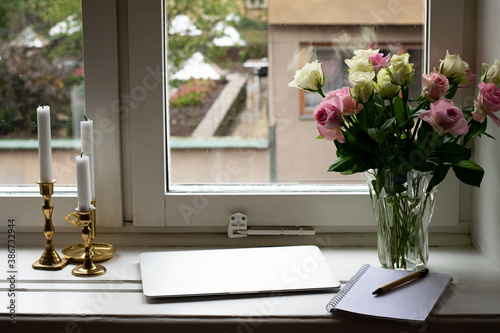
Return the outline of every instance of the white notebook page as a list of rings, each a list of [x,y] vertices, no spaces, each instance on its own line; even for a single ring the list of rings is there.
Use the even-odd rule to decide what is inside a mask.
[[[452,279],[450,275],[439,273],[429,273],[427,276],[418,278],[385,293],[376,296],[371,293],[378,288],[411,273],[410,271],[393,270],[377,267],[365,265],[360,271],[365,272],[360,275],[358,280],[353,282],[349,290],[339,292],[337,296],[333,298],[328,308],[330,310],[341,310],[364,315],[406,320],[424,321]]]

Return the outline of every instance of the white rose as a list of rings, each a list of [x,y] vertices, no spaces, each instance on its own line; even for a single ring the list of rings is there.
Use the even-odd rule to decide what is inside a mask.
[[[312,92],[320,91],[324,84],[324,74],[321,67],[321,63],[317,60],[311,63],[308,63],[301,69],[297,71],[294,76],[294,80],[289,83],[288,86],[297,88]]]
[[[398,85],[394,85],[391,81],[391,79],[386,69],[381,69],[377,75],[377,83],[375,83],[375,88],[382,98],[387,99],[392,98],[398,94],[399,90],[400,87]]]
[[[414,64],[409,62],[409,55],[410,54],[406,53],[401,55],[393,55],[390,61],[390,65],[388,68],[390,69],[392,78],[392,82],[398,85],[404,85],[408,84],[411,80],[414,72]]]
[[[350,59],[346,59],[345,62],[348,66],[349,67],[349,71],[361,71],[368,72],[372,70],[372,66],[370,63],[368,58],[359,57],[359,58],[353,57],[355,58]]]
[[[499,86],[500,84],[500,63],[497,58],[495,61],[493,65],[490,65],[483,63],[481,74],[481,80],[486,83],[493,83],[497,86]]]
[[[445,59],[440,61],[439,72],[444,75],[453,83],[461,83],[465,84],[468,83],[467,75],[466,74],[466,70],[469,69],[469,65],[461,59],[460,55],[456,54],[451,55],[447,50]]]
[[[360,49],[355,51],[354,52],[355,56],[350,59],[346,59],[345,62],[348,66],[350,70],[359,71],[372,71],[373,69],[371,64],[369,58],[370,55],[378,53],[379,49],[375,50],[370,49],[366,50]]]
[[[369,58],[369,56],[379,53],[379,50],[381,49],[372,50],[371,48],[369,49],[359,49],[354,51],[355,56]]]
[[[373,80],[375,76],[375,72],[373,70],[369,72],[363,71],[357,71],[349,70],[349,80],[352,85],[351,93],[354,99],[362,103],[366,103],[370,98],[373,93],[374,85]]]

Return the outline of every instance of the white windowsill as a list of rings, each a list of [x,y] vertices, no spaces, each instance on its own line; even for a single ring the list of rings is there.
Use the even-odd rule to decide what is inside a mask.
[[[454,283],[447,291],[430,317],[425,327],[407,323],[362,318],[334,317],[325,310],[325,306],[334,294],[330,293],[211,299],[181,300],[169,303],[148,303],[142,293],[138,253],[167,250],[168,248],[151,247],[131,248],[120,247],[114,258],[102,264],[109,270],[104,276],[90,278],[78,278],[71,275],[72,263],[60,271],[51,272],[33,270],[30,265],[40,257],[42,246],[17,248],[16,298],[16,327],[26,329],[33,327],[41,331],[63,332],[90,331],[94,332],[113,331],[128,332],[147,324],[148,332],[163,331],[168,327],[196,331],[216,331],[239,332],[279,331],[287,327],[292,331],[330,331],[334,328],[360,332],[367,329],[386,331],[390,328],[396,331],[419,332],[423,329],[427,332],[442,331],[444,324],[448,328],[454,327],[454,331],[470,331],[471,325],[478,331],[485,332],[490,329],[497,331],[500,327],[500,287],[498,283],[500,268],[473,248],[431,248],[429,268],[433,271],[451,274],[454,278]],[[321,248],[337,277],[344,283],[365,263],[378,265],[376,251],[372,248]],[[6,296],[9,285],[8,280],[1,280],[0,285],[4,295],[4,305],[9,301]],[[2,319],[0,327],[13,328],[5,319],[6,306],[1,306]]]

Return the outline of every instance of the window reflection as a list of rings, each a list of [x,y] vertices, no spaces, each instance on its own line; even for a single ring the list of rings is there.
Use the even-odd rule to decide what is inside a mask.
[[[0,185],[33,185],[38,175],[36,112],[37,106],[48,105],[51,109],[51,126],[53,150],[53,174],[59,184],[75,184],[74,167],[74,157],[79,149],[79,120],[83,119],[84,111],[84,82],[80,1],[72,0],[63,0],[55,2],[28,0],[8,0],[0,2],[0,157],[1,161]]]

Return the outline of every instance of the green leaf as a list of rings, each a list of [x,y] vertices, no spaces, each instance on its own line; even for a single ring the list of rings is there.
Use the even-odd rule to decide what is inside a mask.
[[[396,116],[397,120],[398,124],[406,119],[406,113],[403,101],[400,97],[396,97],[394,101],[393,108],[393,115]]]
[[[390,128],[392,126],[396,119],[396,117],[391,117],[393,118],[390,118],[386,121],[385,122],[381,127],[381,129],[385,130]]]
[[[449,88],[447,93],[445,97],[451,100],[456,93],[459,86],[459,83],[455,83],[453,84],[452,84],[450,88]]]
[[[345,172],[349,170],[355,166],[359,159],[355,156],[341,156],[336,159],[330,166],[328,170],[329,172],[333,171],[338,172]]]
[[[368,128],[367,131],[369,137],[379,143],[385,143],[386,141],[387,136],[385,132],[379,128]]]
[[[452,167],[455,174],[459,180],[466,184],[479,187],[481,183],[482,179],[484,175],[484,170],[480,166],[473,162],[467,160],[463,160],[458,163],[453,165]]]
[[[430,102],[426,100],[425,101],[425,97],[424,100],[413,110],[412,115],[416,115],[417,112],[420,111],[428,110],[429,108]]]
[[[492,138],[490,139],[496,140],[496,138],[488,133],[484,132],[483,134],[489,138]]]
[[[485,132],[487,126],[487,122],[485,121],[481,123],[474,120],[470,123],[468,132],[465,134],[464,139],[464,144],[465,144],[469,142],[476,137],[479,136]]]
[[[446,164],[439,164],[434,170],[433,177],[430,182],[428,186],[427,191],[429,191],[434,187],[438,185],[443,181],[447,174],[451,166],[452,165]]]
[[[469,148],[462,147],[456,143],[452,142],[446,142],[435,152],[435,156],[439,158],[441,161],[453,164],[456,164],[464,160],[468,160],[471,156],[471,152]]]

